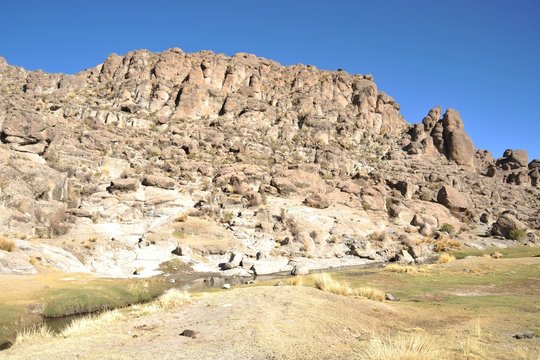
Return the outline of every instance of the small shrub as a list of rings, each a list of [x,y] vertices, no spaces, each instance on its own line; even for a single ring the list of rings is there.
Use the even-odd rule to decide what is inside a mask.
[[[511,229],[508,234],[508,238],[512,240],[522,240],[526,237],[527,233],[526,230],[520,229]]]
[[[229,223],[234,217],[234,216],[233,212],[229,211],[225,211],[227,212],[224,212],[221,221],[223,223]]]
[[[440,230],[441,232],[445,232],[450,235],[454,235],[456,233],[456,229],[455,228],[452,224],[446,223],[445,223],[441,226]]]
[[[448,263],[456,260],[456,258],[454,256],[447,253],[444,253],[440,255],[437,262],[440,264]]]
[[[0,250],[5,250],[3,251],[11,252],[15,250],[16,248],[16,244],[14,240],[10,239],[7,238],[1,235],[0,236]]]

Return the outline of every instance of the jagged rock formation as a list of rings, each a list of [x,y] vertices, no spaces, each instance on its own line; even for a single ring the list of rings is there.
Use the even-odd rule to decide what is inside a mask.
[[[172,48],[160,54],[141,51],[109,56],[103,64],[75,75],[29,72],[0,60],[0,228],[7,236],[60,248],[74,254],[82,262],[76,267],[111,275],[150,274],[159,263],[178,256],[197,270],[217,269],[220,262],[228,272],[257,273],[359,263],[368,259],[390,259],[402,257],[404,249],[420,259],[431,253],[431,246],[417,247],[415,240],[423,236],[439,236],[443,224],[453,224],[463,242],[497,242],[477,235],[489,233],[494,220],[507,210],[530,231],[527,240],[534,243],[540,222],[540,160],[529,162],[526,152],[510,149],[497,161],[487,152],[475,149],[457,110],[433,108],[420,124],[408,125],[399,112],[399,106],[390,96],[378,91],[371,75],[351,75],[341,71],[323,71],[308,65],[282,66],[273,61],[242,53],[229,57],[207,51],[191,54]],[[17,262],[30,258],[19,246]],[[5,256],[0,256],[0,268],[8,268]]]

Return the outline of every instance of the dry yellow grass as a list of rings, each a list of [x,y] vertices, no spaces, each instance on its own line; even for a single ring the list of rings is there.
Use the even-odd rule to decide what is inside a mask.
[[[119,319],[123,316],[118,310],[110,310],[102,313],[96,316],[91,315],[77,319],[72,322],[62,331],[60,335],[64,337],[73,337],[82,334],[86,332],[90,329],[96,329],[106,324]]]
[[[434,244],[434,251],[438,252],[442,252],[454,249],[460,248],[462,244],[459,241],[451,239],[445,238],[441,238],[443,239],[437,240]]]
[[[371,360],[433,360],[446,359],[447,355],[443,350],[442,344],[437,343],[436,339],[427,335],[421,334],[401,334],[393,337],[389,337],[373,336],[368,342],[363,350],[363,355],[362,359]]]
[[[419,239],[415,240],[415,244],[433,244],[433,250],[437,252],[442,252],[459,248],[463,245],[459,241],[451,239],[447,237],[443,237],[439,239],[435,239],[431,237],[426,236]]]
[[[334,279],[328,274],[324,273],[319,274],[315,274],[311,277],[313,277],[314,284],[317,289],[327,292],[339,295],[347,296],[351,296],[353,294],[353,290],[350,288],[348,284],[339,281]]]
[[[11,252],[15,250],[16,248],[16,244],[14,240],[6,238],[5,236],[1,235],[0,236],[0,250],[5,250],[3,251]]]
[[[426,272],[426,268],[419,267],[410,265],[403,265],[392,263],[394,264],[389,264],[385,267],[385,271],[393,272],[398,273],[406,273],[413,274],[424,273]]]
[[[189,212],[188,211],[184,211],[183,213],[177,216],[174,220],[174,222],[186,222],[189,216]]]
[[[190,296],[187,292],[177,289],[172,288],[168,290],[159,297],[155,302],[161,309],[171,309],[177,307],[186,303],[190,301]]]
[[[378,289],[371,287],[360,287],[362,288],[355,289],[354,292],[355,296],[365,298],[376,301],[380,301],[381,302],[385,300],[385,293]]]
[[[440,255],[437,262],[440,264],[442,264],[452,262],[456,260],[456,259],[453,255],[446,253],[444,253]]]
[[[44,325],[24,330],[22,332],[18,333],[15,340],[15,344],[18,344],[32,342],[41,339],[51,338],[53,335],[51,331]]]
[[[339,295],[353,297],[358,297],[376,301],[384,301],[385,297],[385,293],[375,288],[369,287],[351,288],[347,283],[333,279],[329,274],[324,273],[312,275],[314,284],[317,289]]]
[[[295,276],[287,279],[285,282],[286,285],[297,286],[302,286],[304,283],[304,276]]]

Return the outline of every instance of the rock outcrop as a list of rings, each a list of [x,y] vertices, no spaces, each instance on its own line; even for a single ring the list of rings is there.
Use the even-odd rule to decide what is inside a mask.
[[[108,57],[104,63],[75,75],[51,74],[27,71],[0,60],[0,231],[13,239],[30,239],[32,246],[1,254],[2,270],[33,272],[29,254],[63,270],[90,271],[111,276],[153,275],[161,262],[178,258],[197,271],[221,271],[233,275],[264,274],[276,271],[306,272],[314,268],[354,265],[374,260],[404,259],[409,262],[427,258],[434,249],[433,243],[417,244],[416,240],[440,235],[439,229],[447,223],[457,230],[461,242],[485,242],[475,234],[490,227],[496,236],[507,237],[507,229],[537,229],[540,225],[540,160],[530,161],[523,150],[508,150],[496,161],[488,151],[476,150],[456,109],[432,108],[420,124],[408,124],[399,112],[400,104],[377,88],[372,76],[320,70],[310,65],[281,66],[278,62],[242,53],[229,57],[207,51],[191,54],[172,48],[159,54],[142,50]],[[518,227],[505,211],[510,209],[520,214]]]

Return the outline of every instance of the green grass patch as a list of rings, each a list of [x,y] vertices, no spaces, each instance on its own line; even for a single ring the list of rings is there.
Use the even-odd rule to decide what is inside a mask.
[[[23,330],[43,323],[43,318],[56,318],[79,314],[89,313],[128,306],[132,304],[150,301],[164,292],[169,287],[166,281],[158,279],[107,279],[81,278],[71,281],[59,281],[56,276],[42,280],[48,283],[38,287],[33,291],[27,289],[19,294],[13,293],[0,294],[0,344],[14,339],[17,333]],[[29,278],[15,278],[11,281],[21,282],[20,289],[24,288]],[[10,291],[17,291],[17,286]]]
[[[458,259],[464,258],[468,256],[479,256],[488,255],[492,253],[497,252],[503,254],[503,258],[513,258],[536,257],[540,257],[540,247],[522,246],[517,246],[513,247],[503,248],[492,247],[484,249],[475,249],[469,248],[451,251],[450,253]]]
[[[151,280],[132,280],[121,279],[117,280],[97,280],[84,286],[80,286],[48,290],[42,291],[39,295],[46,305],[42,315],[45,317],[59,317],[106,310],[122,307],[137,303],[146,302],[151,300],[159,295],[166,289],[166,285],[163,281]]]

